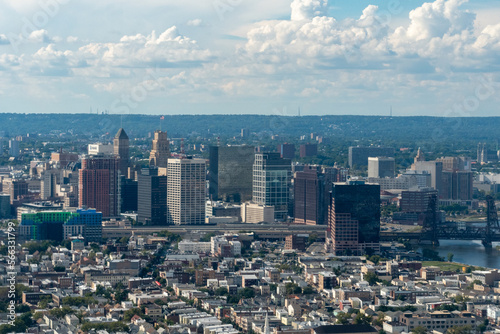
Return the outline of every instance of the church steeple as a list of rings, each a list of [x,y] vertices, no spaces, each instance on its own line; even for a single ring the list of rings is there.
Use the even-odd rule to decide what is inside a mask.
[[[270,334],[270,329],[268,315],[266,312],[265,324],[264,327],[263,334]]]

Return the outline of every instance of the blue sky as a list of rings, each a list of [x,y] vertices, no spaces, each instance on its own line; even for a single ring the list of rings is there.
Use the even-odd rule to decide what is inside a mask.
[[[138,2],[119,0],[105,2],[94,0],[2,0],[0,4],[0,112],[95,112],[106,109],[111,113],[186,114],[213,113],[236,114],[246,113],[295,115],[300,106],[303,115],[339,114],[388,115],[391,105],[395,116],[422,115],[449,116],[497,116],[500,97],[500,3],[496,1],[437,0],[433,2],[410,0],[363,1],[317,0],[185,0],[181,1],[149,0]]]

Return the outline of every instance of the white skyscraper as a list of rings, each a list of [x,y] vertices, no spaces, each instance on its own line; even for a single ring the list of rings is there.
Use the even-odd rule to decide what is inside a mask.
[[[167,224],[205,224],[206,179],[206,165],[205,160],[186,157],[178,159],[168,159],[167,176]]]

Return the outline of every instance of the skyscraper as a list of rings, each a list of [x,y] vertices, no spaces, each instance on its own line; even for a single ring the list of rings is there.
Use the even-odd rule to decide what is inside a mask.
[[[289,159],[293,159],[295,156],[295,145],[293,144],[286,143],[278,145],[277,150],[278,148],[278,152],[282,158]]]
[[[281,158],[279,153],[259,153],[255,155],[255,161],[253,167],[253,196],[252,201],[257,204],[263,205],[274,206],[275,210],[275,219],[282,220],[286,220],[288,216],[289,199],[290,197],[289,191],[291,182],[291,160]]]
[[[394,148],[382,147],[362,147],[356,146],[358,147],[349,147],[348,157],[349,167],[353,168],[354,167],[363,167],[368,165],[368,157],[375,157],[379,156],[390,157],[394,157]]]
[[[167,178],[167,224],[204,224],[205,220],[206,182],[206,165],[205,160],[188,157],[174,159],[168,159]]]
[[[150,153],[150,159],[149,157],[150,166],[153,166],[163,168],[167,168],[168,160],[170,156],[169,143],[167,136],[167,131],[163,132],[157,129],[154,134],[154,138],[152,142],[152,149]]]
[[[209,146],[209,196],[214,200],[223,200],[237,203],[250,200],[252,196],[252,168],[254,160],[254,146]]]
[[[15,158],[19,157],[20,152],[19,143],[17,140],[13,139],[11,140],[9,140],[9,154],[10,156]]]
[[[362,181],[349,181],[345,183],[338,183],[334,184],[331,194],[331,204],[329,210],[329,245],[332,252],[338,254],[361,254],[367,252],[379,250],[380,232],[380,185],[367,185]]]
[[[113,140],[113,153],[120,158],[120,169],[121,175],[127,176],[128,174],[129,158],[130,160],[129,149],[129,138],[123,128],[120,128],[115,136]]]
[[[302,144],[304,145],[300,145],[300,157],[302,158],[314,156],[318,154],[318,145],[316,144]]]
[[[119,215],[120,207],[120,192],[119,175],[120,159],[117,157],[100,155],[96,156],[87,156],[82,159],[82,167],[79,171],[79,207],[83,207],[94,208],[98,211],[102,212],[103,218],[115,217]]]
[[[167,222],[167,176],[159,176],[157,168],[144,168],[138,178],[138,222],[149,225],[165,225]]]
[[[330,197],[329,193],[332,187],[332,183],[336,181],[337,175],[335,168],[326,168],[322,169],[318,166],[306,166],[303,171],[295,173],[294,184],[294,222],[297,223],[312,225],[318,225],[327,224],[327,213]]]
[[[379,178],[383,178],[388,177],[393,178],[395,175],[395,159],[391,157],[368,157],[368,177]]]

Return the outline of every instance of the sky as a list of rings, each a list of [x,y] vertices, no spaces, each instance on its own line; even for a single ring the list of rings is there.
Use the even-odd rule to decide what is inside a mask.
[[[259,114],[293,116],[300,115],[387,115],[402,116],[426,115],[447,117],[462,116],[500,116],[500,0],[438,0],[431,2],[412,0],[357,1],[333,0],[152,0],[136,1],[114,0],[0,0],[0,112],[41,113],[94,113],[106,111],[112,114]]]

